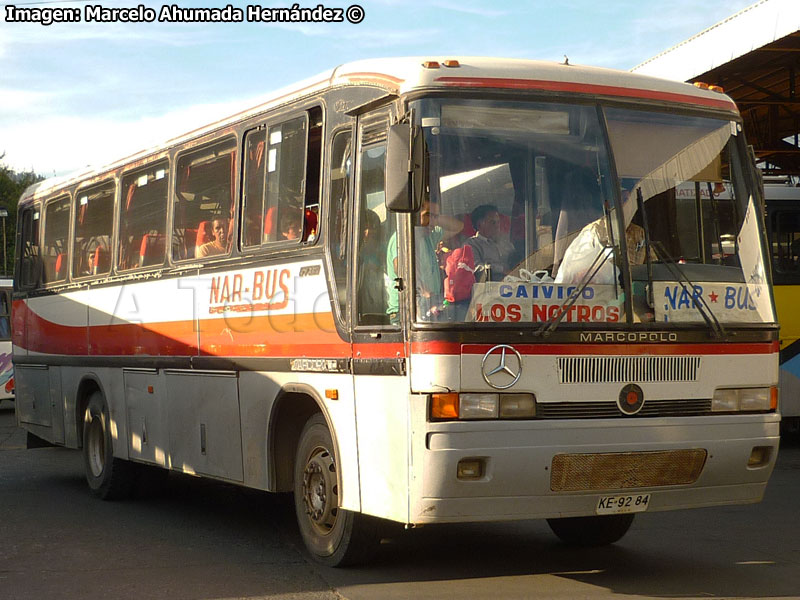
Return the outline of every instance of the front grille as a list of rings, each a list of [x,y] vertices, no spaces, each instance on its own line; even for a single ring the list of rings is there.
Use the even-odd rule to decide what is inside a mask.
[[[691,382],[697,381],[702,358],[697,356],[599,356],[597,357],[561,357],[557,359],[559,382],[563,384],[609,383]]]
[[[603,401],[599,402],[539,402],[536,407],[537,417],[544,419],[571,419],[612,418],[623,417],[627,418],[644,417],[676,417],[699,416],[711,414],[711,399],[667,399],[665,400],[646,400],[640,412],[635,415],[627,415],[621,412],[616,402]]]
[[[553,456],[551,474],[551,490],[557,492],[612,490],[647,487],[654,487],[692,484],[698,479],[706,461],[707,452],[704,448],[666,451],[613,453],[583,454],[562,454]]]

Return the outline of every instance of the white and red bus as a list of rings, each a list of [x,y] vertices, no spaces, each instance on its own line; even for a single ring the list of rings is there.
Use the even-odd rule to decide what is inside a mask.
[[[12,360],[11,321],[11,314],[13,283],[11,279],[0,279],[0,401],[4,399],[14,400],[14,374]]]
[[[390,59],[349,63],[278,94],[263,104],[107,166],[32,186],[20,200],[13,314],[18,421],[32,440],[83,449],[89,488],[101,498],[121,497],[134,489],[144,466],[175,470],[269,491],[293,491],[301,532],[311,554],[326,565],[348,564],[368,556],[385,520],[411,525],[546,518],[559,538],[574,544],[610,544],[626,534],[635,513],[760,501],[775,463],[778,445],[778,331],[769,283],[759,189],[736,107],[722,92],[615,71],[532,61],[461,58],[444,60]],[[720,211],[713,198],[724,187],[728,211]]]

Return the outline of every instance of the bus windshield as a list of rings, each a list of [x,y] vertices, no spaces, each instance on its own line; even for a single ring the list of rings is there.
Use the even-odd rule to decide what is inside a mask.
[[[412,104],[426,144],[430,190],[416,219],[414,230],[416,320],[423,322],[525,323],[544,329],[573,325],[627,323],[700,324],[721,331],[726,325],[774,322],[753,190],[737,145],[738,123],[721,119],[587,105],[479,100],[425,99]]]

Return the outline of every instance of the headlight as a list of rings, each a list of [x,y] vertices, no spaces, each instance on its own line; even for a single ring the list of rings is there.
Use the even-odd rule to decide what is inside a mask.
[[[499,411],[499,394],[487,393],[462,393],[460,396],[460,419],[493,419],[498,417]]]
[[[511,393],[507,394],[489,393],[436,393],[431,396],[430,412],[432,420],[476,420],[533,418],[536,414],[536,406],[535,395],[528,393]]]
[[[519,393],[513,394],[500,394],[500,405],[499,414],[500,418],[506,418],[510,419],[517,418],[531,418],[536,416],[536,404],[533,394]]]
[[[711,412],[758,412],[773,411],[777,409],[777,387],[746,388],[722,388],[715,390],[712,400]]]

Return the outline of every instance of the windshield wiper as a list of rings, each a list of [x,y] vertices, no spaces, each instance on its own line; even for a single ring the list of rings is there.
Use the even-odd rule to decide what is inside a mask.
[[[608,245],[604,245],[599,252],[573,291],[559,308],[558,312],[535,331],[535,335],[548,335],[557,328],[560,323],[569,310],[575,303],[588,285],[610,257],[614,255],[614,248]],[[607,252],[610,248],[611,252]]]
[[[690,281],[688,277],[666,250],[660,241],[652,241],[651,244],[656,256],[667,268],[691,299],[692,304],[697,308],[706,323],[712,330],[718,339],[727,336],[726,332],[722,325],[715,315],[713,311],[701,294],[695,294],[695,285]]]

